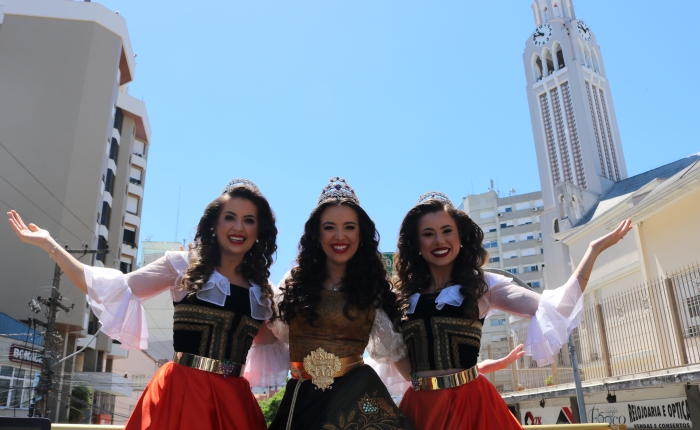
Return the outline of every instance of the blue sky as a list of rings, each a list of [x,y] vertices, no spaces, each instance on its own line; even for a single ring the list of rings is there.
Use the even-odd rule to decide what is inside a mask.
[[[101,3],[126,17],[137,62],[136,76],[128,92],[146,101],[153,131],[147,173],[141,237],[158,241],[189,240],[206,204],[234,177],[247,177],[258,184],[278,215],[279,249],[271,280],[277,282],[294,260],[299,236],[320,191],[332,175],[344,176],[355,189],[382,236],[381,250],[393,251],[400,220],[421,193],[435,189],[447,193],[455,201],[471,192],[485,192],[492,178],[503,192],[513,187],[519,193],[540,190],[526,94],[522,52],[534,26],[529,0],[487,1],[304,0],[266,1],[153,2],[114,0]],[[598,38],[611,87],[629,173],[635,174],[700,151],[696,128],[699,110],[698,51],[700,2],[689,1],[574,0],[578,18],[584,19]],[[176,235],[178,189],[181,193],[179,224]]]

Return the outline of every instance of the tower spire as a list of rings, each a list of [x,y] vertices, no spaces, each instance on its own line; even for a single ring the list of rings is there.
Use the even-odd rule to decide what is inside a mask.
[[[575,20],[576,18],[572,0],[534,0],[532,6],[536,26],[539,26],[540,24],[550,22],[556,20]]]

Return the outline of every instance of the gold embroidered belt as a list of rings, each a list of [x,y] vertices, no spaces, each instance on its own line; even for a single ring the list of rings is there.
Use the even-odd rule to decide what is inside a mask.
[[[411,373],[410,378],[413,389],[417,391],[422,390],[435,390],[458,387],[466,384],[476,379],[479,375],[478,367],[476,365],[471,368],[447,375],[432,377],[422,377],[418,376],[414,373]]]
[[[244,371],[245,365],[239,364],[229,360],[218,360],[210,358],[182,352],[176,352],[173,359],[175,363],[188,367],[209,372],[223,375],[224,377],[231,376],[241,376]]]
[[[292,379],[311,380],[316,387],[324,390],[330,388],[335,378],[345,375],[351,370],[364,365],[362,354],[340,358],[331,353],[327,352],[320,347],[305,357],[303,362],[291,362]]]

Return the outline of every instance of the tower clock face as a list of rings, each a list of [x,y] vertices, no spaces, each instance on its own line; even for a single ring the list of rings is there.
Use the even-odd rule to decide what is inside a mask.
[[[578,31],[580,35],[584,40],[589,41],[591,40],[591,32],[588,26],[582,20],[578,20],[577,25]]]
[[[552,35],[552,28],[550,24],[545,23],[538,26],[534,32],[532,38],[534,45],[538,46],[542,46],[546,44],[550,39]]]

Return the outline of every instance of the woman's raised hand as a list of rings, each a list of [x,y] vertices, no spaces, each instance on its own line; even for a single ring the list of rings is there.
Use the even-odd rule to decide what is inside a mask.
[[[40,228],[31,222],[29,226],[25,225],[20,215],[16,211],[12,210],[7,213],[9,222],[15,233],[23,242],[38,246],[46,249],[52,239],[48,231]]]
[[[495,360],[491,359],[485,360],[478,364],[478,369],[481,374],[486,374],[505,369],[514,362],[525,355],[525,351],[522,351],[523,345],[524,344],[520,344],[513,349],[507,356],[500,359]]]
[[[627,219],[622,221],[616,229],[610,233],[598,239],[593,241],[590,245],[593,250],[594,251],[599,254],[606,249],[614,245],[620,241],[632,228],[632,221],[629,219]]]

